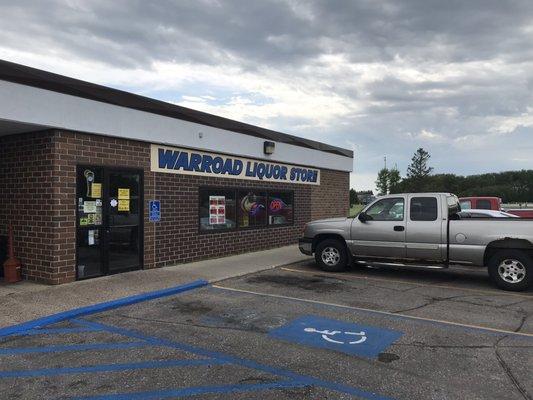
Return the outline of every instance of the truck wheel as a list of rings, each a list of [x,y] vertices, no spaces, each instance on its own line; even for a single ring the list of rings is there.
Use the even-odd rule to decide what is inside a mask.
[[[533,282],[533,261],[529,255],[522,251],[518,250],[502,250],[493,255],[489,261],[488,266],[489,275],[492,281],[501,289],[512,291],[522,291],[528,288]]]
[[[315,253],[315,258],[316,262],[321,269],[328,272],[340,272],[346,269],[348,262],[347,250],[345,244],[339,240],[331,239],[327,239],[318,243]]]

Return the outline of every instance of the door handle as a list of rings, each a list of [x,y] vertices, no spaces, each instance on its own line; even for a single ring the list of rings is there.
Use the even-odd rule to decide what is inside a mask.
[[[394,231],[396,231],[400,232],[405,230],[405,227],[403,226],[394,226]]]

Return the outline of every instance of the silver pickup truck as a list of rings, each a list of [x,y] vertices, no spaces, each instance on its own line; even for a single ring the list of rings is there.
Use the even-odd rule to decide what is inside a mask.
[[[453,264],[487,267],[491,279],[499,287],[506,290],[521,291],[533,284],[533,220],[504,218],[462,218],[458,213],[460,209],[459,200],[455,195],[447,193],[416,193],[382,196],[367,206],[354,218],[337,218],[313,221],[305,225],[303,237],[299,241],[300,252],[309,255],[315,254],[316,263],[325,271],[341,271],[354,261],[377,266],[403,266],[437,268],[445,268]]]

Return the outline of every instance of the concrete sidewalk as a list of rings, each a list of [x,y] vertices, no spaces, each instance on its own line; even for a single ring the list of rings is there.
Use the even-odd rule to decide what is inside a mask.
[[[297,245],[215,259],[208,260],[162,268],[136,271],[76,282],[57,286],[51,286],[25,281],[17,284],[7,285],[0,282],[0,327],[8,326],[59,312],[133,295],[167,288],[190,282],[199,279],[204,279],[211,282],[307,260],[311,258],[300,253]]]

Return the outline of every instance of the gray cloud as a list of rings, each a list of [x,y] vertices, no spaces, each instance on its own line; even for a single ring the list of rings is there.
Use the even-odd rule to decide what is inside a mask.
[[[95,62],[124,70],[152,70],[155,63],[189,64],[193,66],[222,66],[246,73],[312,82],[313,90],[339,97],[351,110],[319,126],[299,115],[281,115],[267,124],[275,128],[324,140],[325,135],[332,143],[344,146],[354,143],[366,153],[357,160],[356,170],[373,174],[385,155],[404,166],[417,146],[426,146],[434,152],[433,161],[441,171],[478,172],[525,167],[523,152],[518,155],[510,144],[519,140],[525,148],[533,146],[533,118],[527,119],[533,109],[533,3],[529,0],[504,2],[495,0],[448,1],[434,0],[373,1],[322,0],[308,1],[292,0],[250,1],[197,0],[161,1],[123,0],[58,0],[43,2],[25,0],[14,2],[0,0],[0,49],[8,49],[57,58],[59,63],[66,58]],[[473,146],[486,155],[469,157],[469,148],[476,141],[492,140],[493,146]],[[468,158],[469,164],[456,162]],[[193,96],[197,93],[180,93]]]

